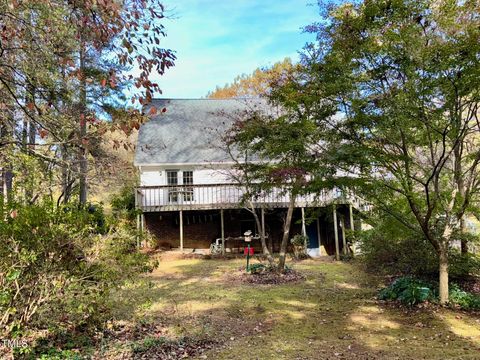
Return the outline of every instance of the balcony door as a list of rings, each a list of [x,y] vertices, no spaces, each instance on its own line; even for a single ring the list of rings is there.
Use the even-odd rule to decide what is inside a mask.
[[[167,177],[168,193],[168,198],[170,203],[178,203],[179,201],[186,202],[190,202],[194,201],[193,190],[193,171],[166,170]]]
[[[166,173],[167,177],[168,193],[168,199],[170,203],[177,203],[178,201],[178,196],[179,190],[177,186],[178,186],[178,170],[167,170]]]
[[[183,189],[183,201],[187,202],[191,202],[194,200],[193,191],[193,187],[188,185],[193,185],[193,171],[183,171],[182,174],[182,181],[184,186]]]

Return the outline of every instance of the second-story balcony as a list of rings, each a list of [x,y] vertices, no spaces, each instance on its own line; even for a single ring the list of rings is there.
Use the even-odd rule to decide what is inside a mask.
[[[173,185],[151,186],[141,186],[136,189],[136,206],[144,212],[154,212],[184,210],[229,209],[240,208],[246,192],[246,188],[235,184],[215,184],[195,185]],[[319,193],[298,196],[295,203],[296,207],[320,207],[335,203],[350,203],[358,207],[360,205],[358,199],[350,196],[345,196],[340,189],[324,190]],[[256,207],[284,208],[288,207],[290,200],[289,194],[278,188],[255,197],[252,200]]]

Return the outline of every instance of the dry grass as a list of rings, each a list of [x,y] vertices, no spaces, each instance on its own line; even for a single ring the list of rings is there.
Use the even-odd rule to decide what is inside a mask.
[[[160,259],[160,267],[142,281],[132,284],[117,295],[119,317],[130,326],[154,326],[157,335],[170,339],[188,338],[214,340],[216,345],[197,354],[198,358],[221,359],[353,359],[480,359],[480,320],[479,316],[434,307],[410,310],[385,306],[374,299],[382,280],[366,274],[355,264],[311,260],[295,263],[294,268],[304,273],[307,279],[300,283],[276,285],[254,285],[230,281],[243,265],[243,260],[209,260],[176,258],[170,255]],[[115,357],[111,350],[131,348],[138,339],[131,342],[120,341],[107,343],[99,355]],[[123,356],[128,355],[125,351],[119,351]]]

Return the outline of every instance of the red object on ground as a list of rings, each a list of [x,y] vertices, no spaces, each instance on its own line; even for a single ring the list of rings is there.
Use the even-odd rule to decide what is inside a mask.
[[[253,256],[254,254],[254,249],[252,246],[250,249],[250,254],[248,255]],[[248,247],[245,247],[244,250],[244,255],[247,255],[248,253]]]

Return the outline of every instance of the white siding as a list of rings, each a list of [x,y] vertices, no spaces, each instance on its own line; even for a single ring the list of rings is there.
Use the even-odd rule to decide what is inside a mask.
[[[140,171],[140,185],[143,186],[149,186],[162,185],[166,184],[166,181],[165,172],[160,169],[161,168],[155,167],[142,167]]]
[[[143,165],[140,169],[140,185],[143,186],[167,185],[166,170],[179,170],[179,179],[178,177],[179,184],[182,184],[182,171],[193,171],[193,184],[217,184],[230,183],[228,171],[223,169],[207,169],[204,167],[182,166],[169,166],[165,167],[155,166],[148,167]]]
[[[194,178],[194,184],[218,184],[231,183],[232,181],[230,180],[225,172],[219,169],[218,170],[208,169],[196,169],[193,174]]]

